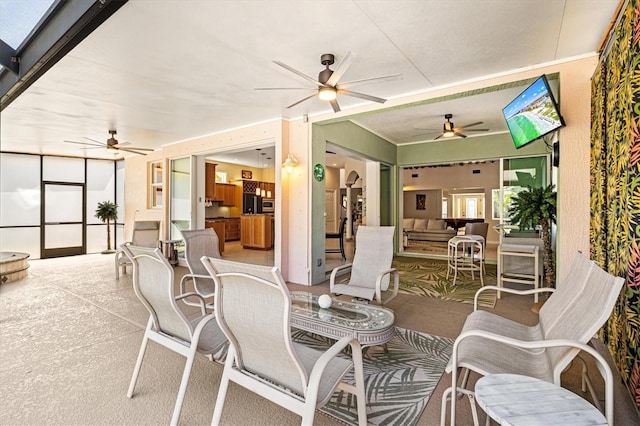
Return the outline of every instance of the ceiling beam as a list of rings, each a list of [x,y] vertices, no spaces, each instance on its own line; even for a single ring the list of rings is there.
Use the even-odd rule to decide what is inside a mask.
[[[86,37],[125,4],[129,0],[95,0],[91,1],[62,1],[57,3],[49,16],[30,38],[14,53],[17,61],[17,70],[15,74],[8,69],[0,70],[0,111],[4,110],[7,106]]]

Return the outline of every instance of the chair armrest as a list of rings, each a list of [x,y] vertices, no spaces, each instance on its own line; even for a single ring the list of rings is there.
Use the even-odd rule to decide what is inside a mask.
[[[351,336],[344,336],[334,344],[317,359],[309,376],[308,391],[307,398],[308,398],[314,401],[314,406],[317,399],[317,395],[320,381],[322,377],[323,373],[329,362],[354,341],[359,346],[358,340]]]
[[[199,294],[195,292],[189,292],[187,293],[182,293],[174,298],[177,301],[184,299],[188,297],[194,297],[199,300],[198,301],[200,304],[202,315],[206,315],[206,303],[203,297]]]
[[[454,396],[455,392],[454,387],[457,387],[458,353],[458,347],[463,340],[469,337],[480,337],[513,346],[528,349],[559,347],[567,347],[577,349],[588,353],[597,361],[596,365],[603,377],[605,382],[605,415],[610,426],[613,426],[613,374],[608,364],[602,355],[593,348],[585,344],[579,342],[566,339],[543,340],[537,341],[524,341],[511,338],[494,333],[481,330],[470,330],[462,333],[457,337],[454,343],[451,359],[452,365],[451,369],[452,381],[451,391]],[[451,424],[455,425],[455,404],[456,398],[452,396],[451,401],[451,407],[452,411],[451,420]],[[557,385],[559,385],[559,376]]]
[[[333,269],[331,274],[330,277],[330,292],[333,292],[333,288],[335,283],[335,279],[337,272],[344,269],[349,268],[352,266],[352,262],[347,264],[341,265]]]
[[[391,268],[386,270],[379,273],[376,279],[376,296],[379,303],[381,305],[383,304],[381,292],[382,292],[381,286],[381,282],[384,276],[388,274],[392,274],[394,279],[393,291],[391,296],[384,302],[387,303],[394,298],[395,298],[398,292],[399,284],[399,273],[396,268]]]
[[[194,274],[188,273],[190,274],[186,274],[181,278],[180,283],[180,292],[181,294],[186,292],[186,288],[185,285],[187,280],[189,279],[193,280],[195,278],[199,278],[213,280],[213,279],[210,275]]]
[[[504,287],[500,287],[491,285],[487,285],[480,288],[476,293],[474,299],[474,311],[478,310],[477,309],[479,294],[486,290],[494,290],[513,294],[522,295],[527,295],[539,293],[544,293],[548,292],[551,293],[555,291],[555,288],[547,288],[549,287],[534,289],[520,290]]]

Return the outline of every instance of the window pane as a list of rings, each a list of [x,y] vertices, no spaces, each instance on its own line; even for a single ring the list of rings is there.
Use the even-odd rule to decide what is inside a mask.
[[[72,224],[68,225],[45,225],[45,249],[63,248],[70,247],[78,247],[82,246],[82,234],[83,228],[82,224]],[[105,238],[105,245],[106,243],[106,236]]]
[[[45,187],[45,203],[46,207],[45,216],[45,222],[82,222],[82,186],[59,185],[47,184]]]
[[[107,249],[107,227],[105,223],[101,225],[95,225],[87,226],[87,232],[86,236],[87,238],[86,253],[98,253],[103,251]],[[111,242],[111,249],[117,249],[118,247],[114,245],[114,225],[111,225],[111,230],[110,234]]]
[[[8,251],[30,253],[30,259],[40,259],[40,227],[29,228],[5,228],[0,230],[0,251]]]
[[[104,161],[98,160],[87,160],[87,172],[86,193],[87,201],[87,224],[98,224],[102,223],[99,219],[95,217],[95,211],[99,202],[114,200],[115,181],[114,168],[114,162],[109,160]]]
[[[45,156],[43,159],[43,180],[46,181],[71,182],[84,183],[85,179],[84,168],[85,163],[84,159],[74,158],[50,157]]]
[[[0,154],[0,225],[7,226],[33,225],[38,226],[40,222],[41,193],[40,184],[40,157],[32,155]]]

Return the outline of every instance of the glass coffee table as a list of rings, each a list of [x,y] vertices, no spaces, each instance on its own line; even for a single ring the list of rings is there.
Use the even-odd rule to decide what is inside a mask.
[[[333,298],[330,308],[321,308],[318,303],[319,295],[295,291],[290,293],[291,301],[291,325],[296,328],[332,338],[339,339],[345,336],[354,336],[362,346],[371,346],[382,345],[389,341],[395,334],[395,315],[392,310],[379,306],[351,302]]]

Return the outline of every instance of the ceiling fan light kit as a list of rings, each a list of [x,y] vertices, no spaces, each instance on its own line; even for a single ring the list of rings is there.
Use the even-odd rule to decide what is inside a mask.
[[[480,121],[472,123],[456,128],[454,124],[451,120],[454,115],[450,113],[444,114],[445,121],[443,125],[442,132],[436,137],[432,140],[437,140],[441,138],[450,138],[458,136],[458,137],[465,138],[468,136],[464,134],[463,135],[462,131],[469,132],[480,132],[489,131],[489,128],[481,129],[469,129],[471,127],[479,125],[484,123]],[[438,130],[436,129],[422,129],[418,128],[418,130]]]
[[[385,80],[398,79],[402,75],[391,75],[379,77],[368,78],[346,82],[340,84],[338,83],[349,67],[352,61],[355,56],[352,52],[348,52],[333,71],[328,67],[336,62],[334,54],[325,54],[321,55],[321,64],[325,66],[325,69],[319,72],[317,80],[279,61],[272,61],[276,64],[300,77],[306,81],[315,85],[315,88],[308,88],[316,92],[287,106],[286,108],[291,108],[303,102],[316,96],[321,100],[329,102],[335,112],[340,112],[340,107],[337,101],[337,95],[339,94],[358,98],[379,103],[385,103],[386,99],[347,90],[346,87],[355,84]],[[305,90],[299,87],[297,88],[256,88],[256,90]]]
[[[320,87],[319,90],[318,95],[321,100],[327,101],[331,101],[336,99],[337,97],[337,92],[335,88],[331,87],[325,87],[327,86],[323,87]]]

